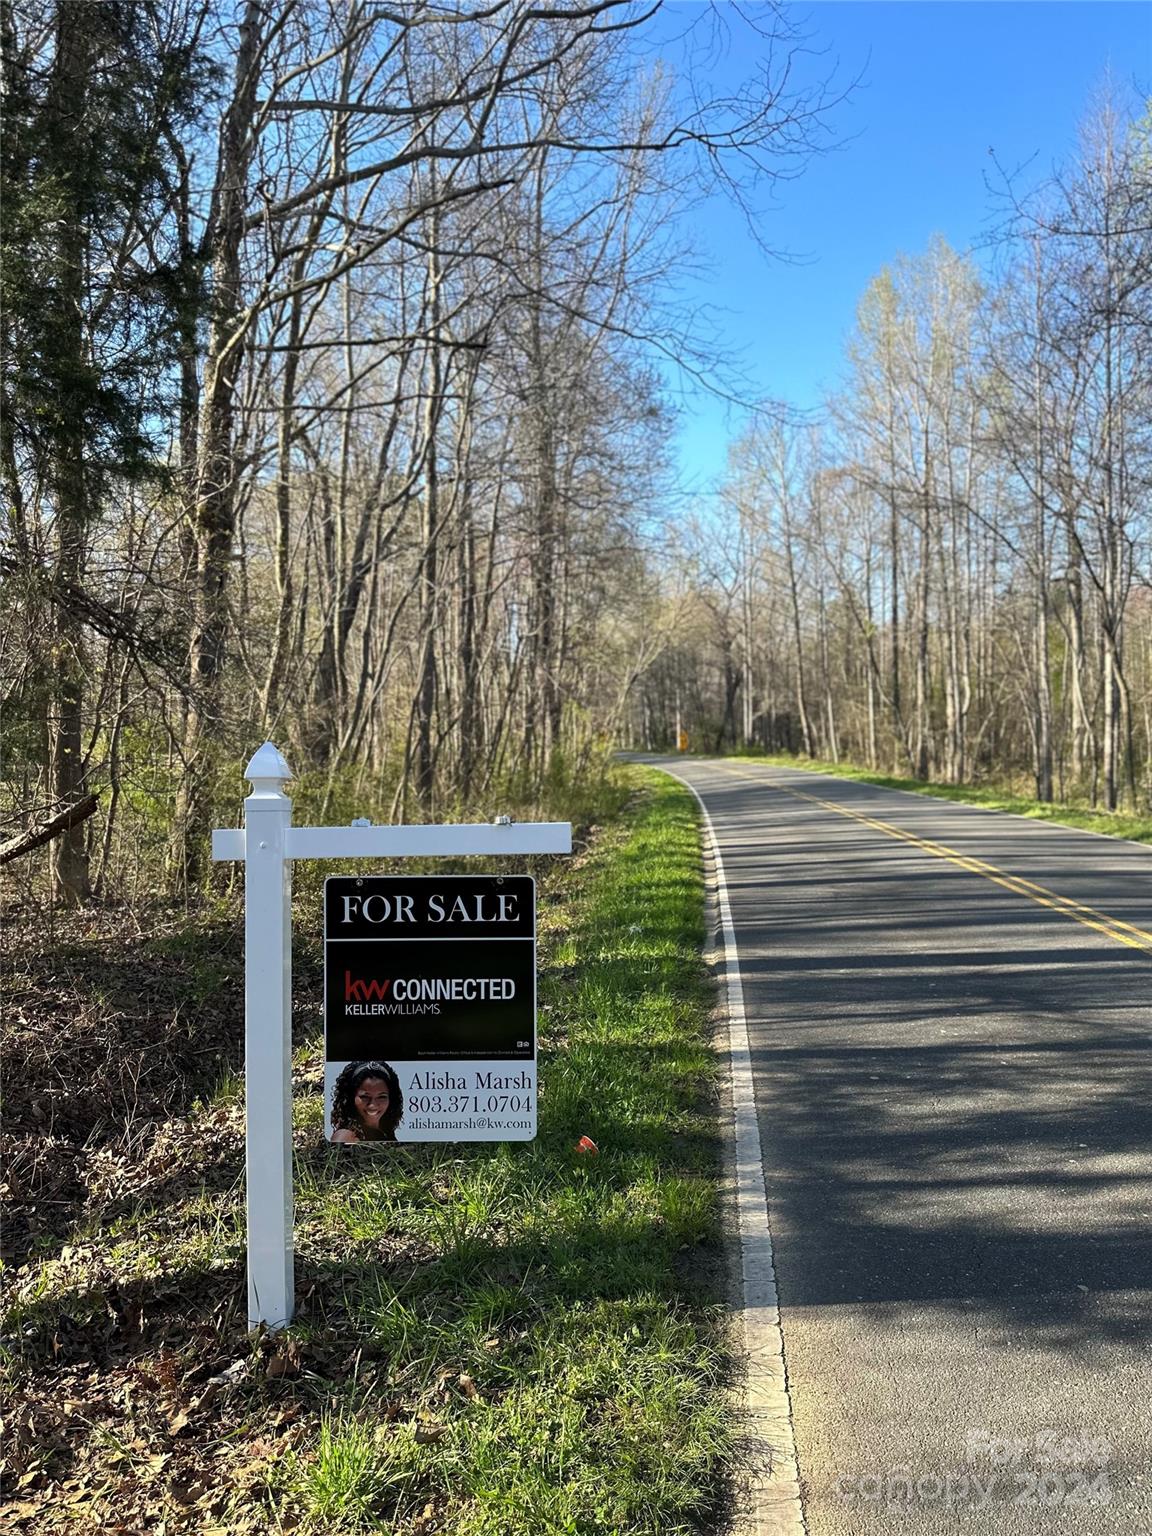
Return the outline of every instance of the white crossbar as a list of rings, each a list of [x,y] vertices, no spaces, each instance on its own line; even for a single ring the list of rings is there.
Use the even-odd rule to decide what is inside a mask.
[[[571,823],[561,823],[409,825],[361,827],[290,827],[287,833],[286,856],[294,859],[377,858],[531,855],[571,853]],[[214,860],[244,860],[246,851],[244,829],[218,829],[212,833],[212,856]]]

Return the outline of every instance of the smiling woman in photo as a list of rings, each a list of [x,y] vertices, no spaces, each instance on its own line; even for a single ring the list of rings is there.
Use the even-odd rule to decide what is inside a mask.
[[[403,1115],[403,1097],[397,1075],[389,1064],[377,1060],[349,1062],[341,1071],[333,1087],[331,1124],[333,1143],[350,1144],[365,1142],[395,1142],[397,1127]]]

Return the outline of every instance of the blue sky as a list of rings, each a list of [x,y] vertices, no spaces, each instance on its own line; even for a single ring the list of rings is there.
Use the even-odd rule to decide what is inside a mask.
[[[834,65],[844,84],[859,75],[861,83],[832,115],[832,128],[845,147],[815,160],[801,178],[782,187],[777,205],[762,221],[765,243],[807,257],[803,265],[774,262],[762,255],[738,212],[718,196],[692,212],[693,237],[711,268],[682,284],[682,297],[692,306],[718,306],[721,338],[740,358],[750,392],[812,409],[836,375],[857,302],[869,279],[898,252],[921,252],[936,231],[961,250],[981,244],[997,220],[987,180],[997,178],[990,148],[1005,168],[1023,167],[1022,184],[1035,183],[1074,150],[1078,123],[1109,69],[1119,83],[1146,93],[1152,85],[1152,6],[1131,0],[833,0],[789,9],[825,55],[806,66],[822,73]],[[740,425],[740,413],[698,392],[683,399],[678,456],[681,484],[704,493],[724,470],[728,441]],[[709,81],[722,86],[739,80],[758,41],[732,5],[730,49],[710,68]],[[701,14],[695,0],[672,0],[659,24],[670,34]]]

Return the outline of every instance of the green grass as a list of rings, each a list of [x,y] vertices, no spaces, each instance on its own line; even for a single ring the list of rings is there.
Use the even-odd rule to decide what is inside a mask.
[[[340,1413],[324,1417],[316,1446],[309,1456],[291,1456],[285,1469],[285,1490],[298,1494],[317,1519],[336,1523],[345,1528],[372,1528],[377,1522],[377,1515],[395,1488],[404,1484],[398,1456],[387,1454],[388,1438],[381,1427],[353,1414]]]
[[[22,1343],[8,1374],[53,1396],[51,1376],[79,1349],[86,1383],[106,1379],[108,1403],[119,1402],[126,1350],[140,1360],[147,1386],[124,1426],[122,1409],[90,1407],[92,1454],[101,1434],[129,1432],[142,1472],[109,1496],[126,1508],[156,1494],[144,1480],[150,1457],[178,1455],[208,1488],[204,1528],[232,1531],[391,1532],[398,1536],[688,1536],[713,1525],[731,1452],[722,1254],[717,1197],[716,1061],[710,1043],[711,984],[702,963],[703,891],[696,809],[688,792],[665,776],[629,768],[630,803],[569,866],[558,865],[541,888],[540,1134],[532,1144],[410,1145],[348,1153],[322,1143],[318,1041],[295,1053],[298,1318],[287,1336],[300,1355],[289,1372],[271,1368],[286,1339],[247,1340],[243,1325],[240,1083],[226,1075],[181,1125],[194,1158],[225,1158],[214,1186],[189,1165],[183,1187],[161,1201],[149,1197],[22,1274],[5,1330]],[[251,1360],[243,1381],[210,1407],[196,1407],[205,1382],[228,1357]],[[66,1464],[60,1447],[43,1452],[44,1477]],[[168,1426],[180,1406],[189,1420],[175,1441]],[[584,1134],[599,1144],[595,1158],[575,1150]],[[96,1363],[86,1359],[91,1340],[107,1338]],[[108,1315],[124,1315],[124,1342]]]
[[[1128,812],[1107,812],[1079,800],[1043,802],[1011,785],[992,783],[979,785],[938,783],[879,773],[852,763],[837,763],[783,754],[771,754],[749,751],[733,755],[737,758],[748,758],[774,766],[797,768],[889,788],[899,789],[958,803],[970,804],[1040,820],[1084,829],[1138,842],[1152,843],[1152,817]]]
[[[702,893],[695,811],[682,789],[663,780],[646,790],[627,833],[608,834],[583,870],[562,932],[553,927],[542,990],[544,1013],[539,1137],[534,1144],[491,1148],[403,1149],[354,1167],[318,1145],[301,1159],[299,1242],[323,1270],[338,1246],[342,1317],[323,1324],[360,1337],[379,1366],[366,1368],[357,1405],[326,1418],[317,1443],[298,1454],[285,1487],[299,1491],[318,1526],[338,1511],[346,1529],[399,1528],[430,1506],[457,1536],[569,1531],[575,1536],[693,1531],[715,1498],[727,1445],[722,1330],[716,1298],[686,1284],[684,1256],[717,1242],[716,1147],[710,1094],[715,1065],[706,1037],[710,993],[701,965]],[[377,1434],[379,1397],[404,1386],[426,1416]],[[382,1273],[376,1254],[389,1241],[414,1256],[397,1274]],[[574,1150],[581,1134],[596,1140],[600,1154],[591,1160]]]

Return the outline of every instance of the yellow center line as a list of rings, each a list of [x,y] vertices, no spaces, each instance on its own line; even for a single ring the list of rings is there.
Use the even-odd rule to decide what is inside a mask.
[[[1152,956],[1152,933],[987,863],[839,804],[769,780],[762,780],[739,770],[726,770],[734,777],[790,795],[860,823],[913,846],[1074,920],[1118,942]]]

